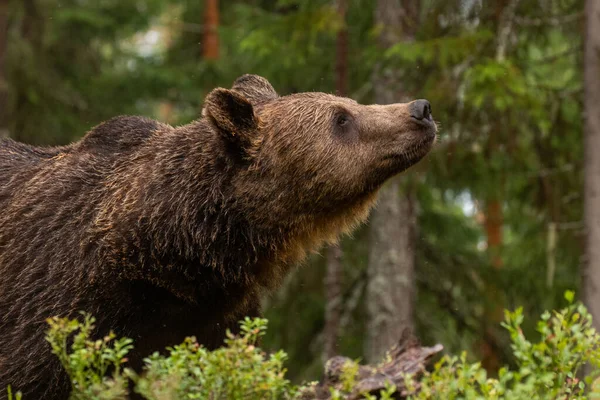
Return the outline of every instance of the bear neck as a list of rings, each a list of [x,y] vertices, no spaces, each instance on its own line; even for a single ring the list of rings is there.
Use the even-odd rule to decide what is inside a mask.
[[[111,228],[106,230],[112,237],[103,237],[103,243],[109,243],[110,251],[106,252],[129,279],[147,279],[190,301],[196,301],[212,294],[203,292],[203,282],[210,280],[225,291],[241,287],[259,287],[266,291],[276,288],[291,268],[304,259],[307,253],[318,250],[323,244],[336,242],[339,235],[350,231],[358,224],[365,220],[374,201],[374,194],[367,194],[336,210],[303,212],[289,205],[289,201],[276,195],[277,185],[266,186],[263,180],[244,174],[230,157],[210,125],[201,120],[154,137],[152,145],[144,147],[116,176],[116,180],[132,183],[124,193],[114,193],[103,209],[115,210],[107,221]],[[239,186],[243,180],[249,180],[248,192],[242,195]],[[134,237],[135,249],[129,248]],[[139,207],[129,206],[139,202]]]

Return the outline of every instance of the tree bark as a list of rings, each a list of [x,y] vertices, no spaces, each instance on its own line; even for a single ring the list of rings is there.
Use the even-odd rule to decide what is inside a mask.
[[[327,252],[327,271],[325,279],[325,298],[326,302],[324,336],[324,356],[325,360],[329,359],[337,354],[336,348],[339,337],[340,325],[343,304],[342,299],[343,268],[342,259],[343,254],[339,245],[332,245]],[[337,35],[336,46],[335,74],[336,90],[337,95],[342,96],[348,96],[347,84],[348,74],[348,32],[346,28],[345,21],[347,6],[347,0],[336,0],[336,5],[339,17],[343,24]]]
[[[596,329],[600,329],[600,157],[598,157],[600,149],[600,4],[597,0],[586,0],[585,10],[586,20],[586,28],[584,54],[584,105],[585,121],[584,146],[585,150],[584,159],[584,215],[586,231],[585,258],[585,263],[583,267],[583,286],[585,302],[592,316]]]
[[[202,48],[202,52],[204,59],[211,60],[215,60],[219,58],[219,38],[218,34],[219,20],[219,11],[218,0],[205,0],[204,21],[203,37]]]
[[[8,87],[8,81],[6,67],[8,36],[8,6],[9,0],[0,0],[0,137],[5,137],[9,136],[8,127],[8,94],[9,96]]]
[[[402,188],[397,178],[387,183],[381,190],[378,204],[371,219],[370,245],[367,294],[368,332],[365,351],[366,359],[370,362],[375,362],[385,355],[386,350],[397,340],[405,329],[413,328],[414,270],[415,257],[413,242],[416,225],[416,219],[412,192]],[[375,22],[382,30],[379,40],[382,47],[387,48],[400,41],[410,41],[414,39],[418,17],[418,2],[407,0],[378,0],[375,12]],[[386,70],[379,66],[374,75],[375,102],[379,104],[387,104],[406,101],[408,97],[400,85],[403,80],[398,70]]]
[[[347,0],[336,0],[336,4],[339,17],[343,24],[337,34],[336,45],[336,91],[339,96],[348,96],[348,32],[346,24]]]
[[[487,248],[493,268],[500,269],[502,266],[501,248],[503,242],[502,237],[503,220],[502,203],[498,198],[491,198],[486,203],[486,210],[484,223],[487,239]]]
[[[414,256],[413,237],[416,221],[411,193],[401,190],[399,179],[394,179],[381,191],[378,206],[371,220],[369,267],[367,293],[367,305],[368,321],[366,359],[372,363],[384,356],[386,351],[406,329],[413,330],[414,269]]]
[[[324,343],[324,359],[327,360],[338,354],[337,351],[337,343],[339,338],[340,324],[342,312],[342,287],[343,275],[342,252],[341,248],[337,244],[328,248],[327,255],[327,271],[325,279],[325,295],[326,299],[325,312]]]

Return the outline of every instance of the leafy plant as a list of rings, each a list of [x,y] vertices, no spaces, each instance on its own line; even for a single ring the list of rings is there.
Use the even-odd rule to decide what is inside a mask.
[[[257,346],[257,340],[265,334],[267,323],[265,319],[254,319],[246,318],[241,324],[241,336],[235,336],[229,331],[225,340],[225,346],[213,351],[208,350],[197,343],[195,338],[187,338],[182,344],[169,349],[169,354],[165,356],[155,353],[146,360],[145,373],[140,377],[133,377],[137,384],[136,391],[149,400],[172,399],[286,399],[295,397],[296,389],[285,377],[284,362],[288,356],[282,351],[268,355]]]
[[[94,319],[85,313],[83,321],[54,318],[50,320],[49,342],[69,375],[73,386],[72,399],[114,400],[127,398],[129,378],[135,383],[135,391],[148,400],[179,399],[298,399],[313,383],[298,387],[286,379],[285,362],[288,356],[282,350],[268,355],[256,345],[267,330],[267,320],[246,318],[241,324],[241,332],[237,336],[228,331],[224,347],[211,351],[198,344],[195,338],[187,338],[182,344],[169,348],[166,356],[157,352],[146,359],[143,372],[139,375],[124,367],[128,351],[132,348],[132,341],[126,338],[116,339],[113,333],[99,340],[90,340]],[[487,400],[514,399],[587,399],[600,398],[600,382],[597,378],[600,365],[600,336],[593,327],[591,316],[582,304],[574,302],[574,292],[564,294],[569,306],[561,310],[544,313],[537,325],[540,340],[533,342],[525,336],[521,327],[524,320],[523,309],[505,313],[505,321],[502,325],[510,334],[513,353],[517,366],[514,371],[504,366],[496,377],[490,377],[478,362],[469,362],[465,352],[458,356],[444,356],[433,368],[417,381],[414,376],[405,376],[406,395],[411,399],[483,399]],[[358,386],[359,364],[353,361],[343,366],[340,384],[330,390],[330,399],[346,399]],[[397,395],[397,388],[391,384],[377,396],[364,394],[365,399],[390,399]],[[595,369],[581,380],[580,375],[585,364],[590,364]]]
[[[50,327],[47,337],[53,352],[59,359],[69,376],[72,386],[71,399],[95,399],[99,400],[118,399],[126,399],[128,392],[128,381],[124,373],[123,366],[127,360],[126,355],[133,347],[133,341],[128,338],[117,339],[112,331],[101,339],[95,340],[90,339],[94,326],[95,319],[87,314],[83,314],[83,322],[55,317],[48,320]],[[67,344],[72,341],[71,346]]]
[[[425,374],[418,386],[407,376],[407,386],[413,388],[411,399],[551,399],[577,399],[600,398],[600,387],[596,380],[600,363],[600,336],[593,327],[591,316],[582,304],[573,302],[574,296],[573,292],[566,292],[565,297],[569,304],[567,308],[551,313],[545,311],[537,325],[537,330],[542,337],[536,342],[532,342],[525,337],[521,328],[524,319],[522,307],[513,312],[505,312],[505,321],[503,325],[510,334],[513,352],[518,368],[514,371],[504,368],[500,370],[497,378],[488,377],[480,363],[469,363],[464,352],[460,357],[446,356],[436,364],[433,371]],[[587,362],[597,369],[583,379],[577,377]]]
[[[13,395],[11,386],[9,385],[7,388],[7,400],[22,400],[22,394],[19,392],[15,393],[13,397]]]

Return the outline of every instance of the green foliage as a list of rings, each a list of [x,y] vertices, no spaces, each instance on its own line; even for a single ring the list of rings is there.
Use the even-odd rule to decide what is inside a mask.
[[[9,385],[7,389],[7,400],[22,400],[22,396],[21,392],[18,392],[13,395],[11,386]]]
[[[116,339],[115,334],[111,332],[101,339],[93,340],[91,338],[94,327],[94,318],[88,315],[84,315],[83,322],[56,317],[48,320],[50,327],[47,337],[54,353],[58,358],[70,377],[73,388],[70,399],[95,399],[99,400],[118,399],[127,399],[127,387],[128,381],[124,374],[123,366],[126,361],[126,355],[133,347],[131,339],[125,338]],[[72,344],[68,345],[71,340]]]
[[[414,399],[511,399],[519,400],[542,399],[580,399],[597,398],[600,394],[595,383],[600,365],[600,336],[592,326],[591,316],[582,304],[573,302],[573,292],[567,292],[565,297],[570,304],[565,308],[559,311],[544,313],[537,325],[537,330],[541,337],[538,342],[532,342],[526,338],[521,327],[524,319],[522,307],[513,312],[505,312],[505,321],[503,325],[509,332],[511,339],[511,345],[517,366],[514,370],[507,367],[501,368],[497,378],[491,378],[479,363],[469,363],[465,352],[460,357],[446,356],[436,364],[433,372],[427,372],[420,382],[418,391],[414,382],[407,378],[407,384],[414,392],[409,398]],[[595,368],[593,372],[581,380],[579,375],[586,362]]]
[[[257,346],[257,340],[265,334],[267,321],[263,319],[247,319],[241,323],[241,335],[236,336],[229,332],[225,341],[225,346],[213,351],[207,350],[196,342],[195,338],[188,338],[182,344],[169,349],[169,354],[165,356],[155,353],[147,359],[144,374],[134,379],[137,385],[136,391],[149,400],[172,399],[286,399],[295,397],[296,389],[285,377],[284,362],[288,356],[282,351],[268,355]]]
[[[71,378],[73,386],[72,399],[125,399],[127,394],[127,379],[131,378],[135,383],[135,391],[150,400],[175,399],[296,399],[311,385],[296,387],[286,379],[286,353],[281,351],[268,355],[256,345],[266,331],[267,323],[265,319],[245,319],[240,325],[241,331],[239,335],[228,333],[223,347],[210,352],[198,344],[194,338],[188,338],[181,344],[168,349],[167,355],[155,353],[145,360],[144,371],[139,375],[123,367],[126,354],[132,347],[130,338],[117,339],[111,334],[100,340],[91,340],[94,319],[85,315],[83,321],[54,318],[50,320],[49,342]],[[406,376],[405,382],[410,399],[481,399],[489,400],[504,399],[525,400],[550,398],[555,399],[590,399],[600,397],[600,386],[597,381],[600,364],[600,336],[592,326],[590,314],[581,303],[575,303],[573,292],[566,292],[565,297],[569,303],[567,307],[555,312],[545,312],[537,324],[538,341],[531,342],[522,331],[524,316],[522,308],[505,313],[504,327],[510,335],[512,352],[516,363],[516,368],[502,367],[497,377],[490,377],[478,362],[468,362],[466,351],[457,357],[446,355],[417,382],[412,376]],[[339,385],[331,389],[331,399],[343,399],[353,392],[357,384],[359,366],[357,362],[347,362],[343,367]],[[392,384],[376,396],[365,394],[364,399],[392,399],[396,388]],[[585,364],[593,366],[593,372],[583,379],[578,378]]]
[[[136,383],[136,391],[149,400],[172,399],[280,399],[293,398],[298,390],[285,377],[284,363],[287,355],[282,351],[268,355],[257,346],[257,341],[265,334],[267,321],[263,319],[247,319],[241,323],[241,334],[236,336],[229,332],[224,346],[211,352],[198,344],[194,338],[188,338],[180,345],[169,348],[166,356],[155,353],[145,360],[144,372],[139,376],[131,370],[123,368],[127,354],[132,348],[132,340],[127,338],[116,339],[112,333],[99,340],[91,340],[94,320],[90,315],[84,315],[83,321],[55,318],[49,320],[50,328],[47,337],[54,353],[58,357],[69,376],[72,383],[71,399],[102,400],[115,400],[128,398],[128,378]]]
[[[80,136],[93,125],[118,114],[143,112],[149,110],[136,101],[142,96],[148,97],[160,84],[145,78],[152,64],[151,59],[143,59],[138,50],[127,44],[138,33],[148,28],[153,18],[161,12],[164,2],[157,0],[139,0],[135,1],[107,0],[81,3],[77,0],[11,1],[6,67],[9,86],[9,129],[14,137],[20,140],[38,144],[63,144]]]
[[[418,62],[431,63],[436,63],[443,68],[460,63],[487,44],[494,36],[490,31],[484,29],[474,32],[463,32],[458,37],[448,36],[435,38],[413,42],[403,42],[396,44],[388,49],[385,53],[385,57],[397,62],[403,62],[414,63]]]

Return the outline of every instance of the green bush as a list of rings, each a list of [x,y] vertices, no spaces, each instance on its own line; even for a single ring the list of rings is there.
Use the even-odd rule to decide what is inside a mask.
[[[136,391],[151,400],[174,399],[291,399],[296,395],[296,389],[285,377],[284,362],[287,356],[283,351],[268,355],[255,345],[259,338],[265,334],[267,323],[265,319],[246,319],[241,324],[242,335],[235,336],[228,332],[225,342],[225,346],[210,352],[198,344],[194,338],[188,338],[182,344],[169,349],[169,353],[166,357],[156,353],[147,359],[145,371],[141,378],[135,375]]]
[[[465,352],[459,357],[446,356],[436,364],[432,372],[426,373],[419,383],[419,392],[416,383],[407,378],[407,386],[413,389],[410,399],[508,399],[521,400],[544,399],[589,399],[600,398],[600,386],[596,380],[600,363],[600,337],[592,325],[591,316],[581,303],[573,303],[574,293],[566,292],[565,297],[569,304],[565,309],[551,313],[547,312],[543,314],[536,328],[542,337],[534,344],[525,337],[521,328],[523,315],[521,307],[513,312],[505,312],[505,321],[503,325],[510,334],[513,352],[517,365],[516,371],[504,367],[499,371],[498,378],[489,378],[479,363],[467,363]],[[593,372],[581,380],[579,376],[586,362],[590,364]]]
[[[70,378],[72,386],[71,399],[80,399],[109,400],[126,399],[128,394],[128,385],[127,372],[123,367],[127,360],[126,355],[133,347],[133,341],[128,338],[116,339],[112,332],[100,340],[90,340],[94,327],[95,318],[83,313],[83,322],[61,318],[52,318],[48,320],[50,327],[47,337],[53,352],[59,359]],[[69,350],[68,341],[72,336],[72,343]]]
[[[85,314],[83,321],[54,318],[49,320],[50,326],[47,338],[71,379],[73,389],[70,399],[103,400],[127,399],[129,378],[135,383],[135,391],[148,400],[185,399],[292,399],[298,390],[285,378],[284,362],[287,355],[282,351],[269,355],[256,346],[258,339],[265,334],[267,321],[263,319],[245,319],[241,324],[241,335],[235,336],[228,331],[225,346],[213,351],[209,351],[197,343],[195,337],[187,338],[182,344],[169,348],[166,356],[156,352],[145,360],[144,374],[138,375],[130,369],[123,369],[128,351],[133,347],[131,338],[116,339],[112,332],[101,340],[89,340],[95,319]],[[67,339],[74,334],[74,340],[69,350]]]
[[[250,400],[299,398],[310,385],[297,387],[287,380],[284,364],[287,356],[283,351],[268,355],[257,346],[257,340],[266,333],[267,321],[263,319],[245,319],[241,324],[241,334],[236,336],[228,333],[223,347],[213,351],[207,350],[191,338],[168,350],[166,355],[155,353],[146,359],[144,370],[140,375],[125,367],[127,354],[133,346],[132,340],[125,338],[117,339],[113,333],[99,340],[90,340],[94,319],[85,314],[82,321],[57,318],[49,320],[50,328],[47,338],[71,379],[73,389],[70,399],[111,400],[126,399],[129,392],[128,383],[133,382],[137,393],[150,400],[205,399]],[[445,356],[417,381],[412,376],[405,376],[406,393],[409,399],[513,399],[517,400],[548,399],[600,399],[600,379],[596,380],[600,366],[600,336],[592,326],[591,316],[582,304],[573,302],[574,294],[568,291],[565,296],[569,304],[562,310],[543,314],[537,328],[541,338],[533,343],[525,337],[521,328],[523,317],[522,309],[506,313],[504,327],[508,330],[517,367],[512,370],[505,367],[500,370],[497,378],[490,378],[479,363],[468,363],[465,352],[459,357]],[[331,391],[331,399],[344,399],[355,387],[359,364],[350,363],[345,368],[341,384]],[[392,399],[397,388],[391,385],[378,396],[383,399]],[[580,379],[585,364],[592,365],[592,372]],[[20,400],[20,393],[13,397],[9,387],[9,399]],[[365,395],[364,399],[374,399],[374,396]]]

